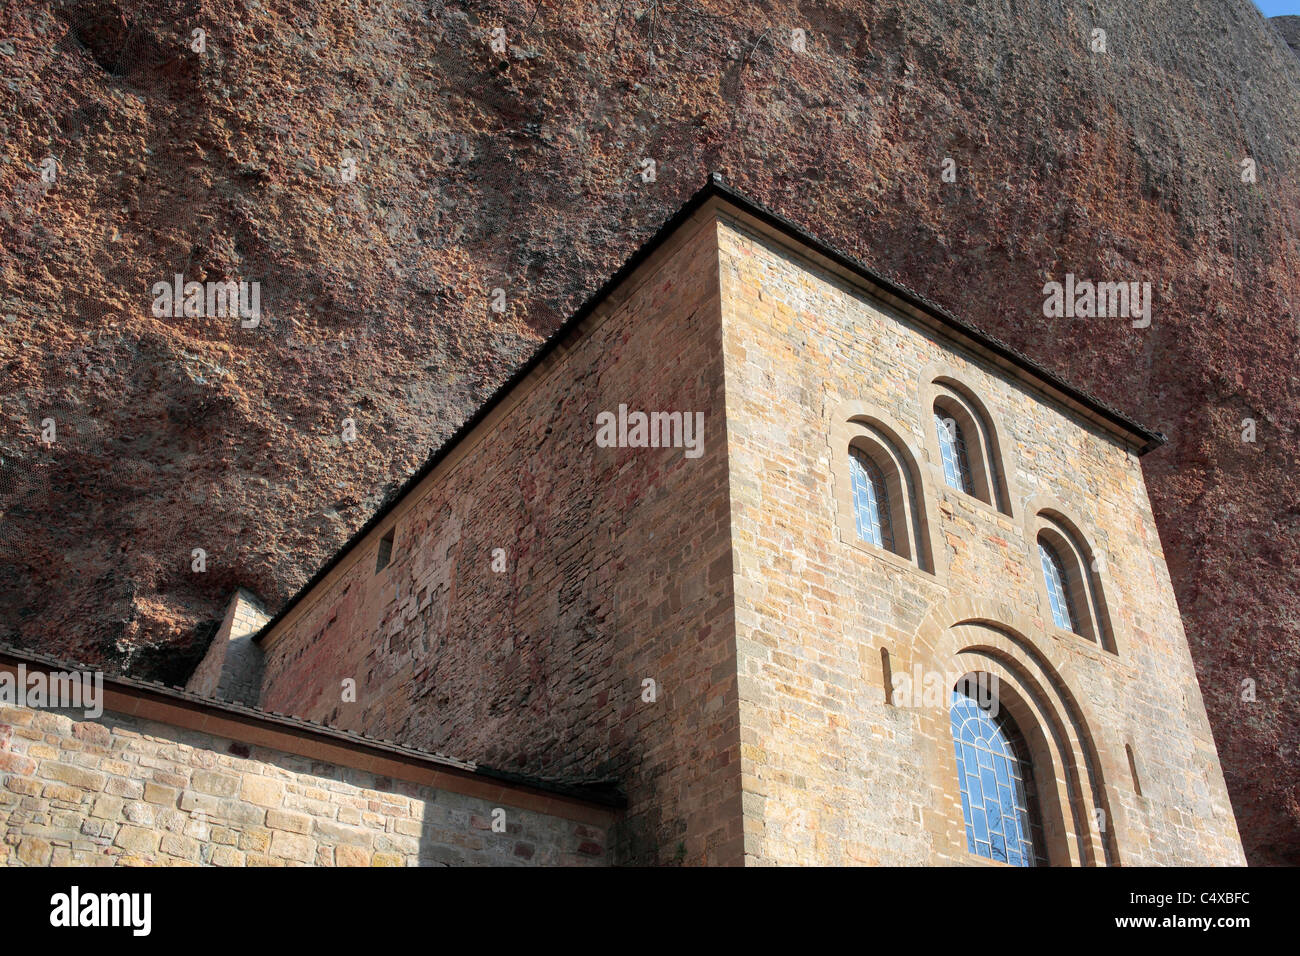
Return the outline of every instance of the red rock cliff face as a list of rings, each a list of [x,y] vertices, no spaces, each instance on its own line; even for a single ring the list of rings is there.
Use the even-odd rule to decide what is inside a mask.
[[[171,680],[183,678],[236,584],[279,606],[539,341],[716,168],[742,189],[1171,436],[1143,463],[1248,855],[1255,863],[1300,862],[1298,667],[1300,494],[1296,365],[1300,247],[1300,59],[1246,0],[953,3],[938,2],[572,3],[313,2],[72,0],[0,6],[0,508],[0,638]],[[1151,282],[1156,299],[1149,329],[1120,318],[1044,319],[1042,284],[1065,277]],[[236,318],[154,316],[154,283],[185,280],[260,282],[261,324],[246,330]],[[491,289],[505,290],[506,313],[491,311]],[[356,442],[340,440],[346,418],[356,422]],[[193,548],[205,549],[206,571],[194,572]]]

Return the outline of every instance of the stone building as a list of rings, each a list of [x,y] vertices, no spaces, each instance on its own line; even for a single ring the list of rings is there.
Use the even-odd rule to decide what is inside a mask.
[[[243,591],[190,683],[187,698],[226,697],[250,720],[290,713],[297,726],[465,760],[464,773],[495,774],[564,819],[532,820],[529,861],[589,862],[721,864],[1243,864],[1242,850],[1137,459],[1163,438],[712,179],[272,619]],[[492,862],[455,850],[455,816],[402,862]],[[298,862],[346,862],[327,839],[295,848]],[[296,822],[300,836],[336,832],[339,812]],[[599,801],[614,786],[623,802]]]

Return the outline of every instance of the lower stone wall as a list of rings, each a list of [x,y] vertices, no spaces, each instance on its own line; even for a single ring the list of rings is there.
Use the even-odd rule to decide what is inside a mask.
[[[510,805],[505,784],[499,801],[382,776],[333,763],[109,711],[94,720],[77,720],[62,711],[0,706],[0,865],[217,865],[224,866],[607,865],[606,826],[597,819],[578,820]],[[504,821],[504,832],[494,832],[494,819]]]

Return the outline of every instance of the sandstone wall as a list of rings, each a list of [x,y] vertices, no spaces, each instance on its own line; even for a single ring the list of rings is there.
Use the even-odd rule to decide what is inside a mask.
[[[189,49],[198,6],[148,0],[44,0],[0,6],[4,147],[0,171],[0,452],[0,638],[174,683],[184,681],[235,586],[249,586],[276,610],[513,368],[715,168],[736,185],[1170,434],[1169,453],[1147,459],[1149,489],[1252,860],[1300,863],[1300,791],[1293,759],[1300,741],[1296,643],[1300,393],[1294,387],[1300,247],[1300,60],[1250,0],[1122,0],[1011,4],[913,0],[660,4],[654,17],[606,0],[267,4],[215,0],[202,6],[207,52]],[[1153,329],[1139,341],[1094,322],[1046,323],[1038,312],[1041,283],[1064,273],[1152,281],[1159,292]],[[183,269],[188,278],[260,280],[264,317],[255,331],[218,318],[154,319],[149,287]],[[58,420],[60,440],[50,448],[35,439],[46,416]],[[487,308],[494,286],[510,291],[506,317]],[[209,550],[209,572],[191,573],[192,547]],[[357,420],[358,442],[340,445],[340,420]],[[495,26],[508,31],[506,55],[488,45]],[[637,176],[644,157],[658,160],[654,184]],[[1245,417],[1260,425],[1256,444],[1240,440]],[[44,157],[57,158],[57,182],[42,182]],[[1240,700],[1245,678],[1259,683],[1256,703]],[[1243,159],[1257,161],[1257,182],[1242,182]],[[806,53],[789,44],[791,28],[806,30]],[[1107,53],[1093,52],[1092,30],[1106,30]],[[941,179],[944,158],[956,161],[957,182]],[[355,182],[340,180],[347,159],[357,160]]]
[[[1166,865],[1244,862],[1242,851],[1138,461],[1121,444],[882,305],[866,299],[823,270],[812,270],[739,221],[719,229],[732,501],[747,861],[755,863],[978,863],[966,850],[946,708],[886,703],[882,649],[889,651],[893,673],[951,671],[945,690],[968,668],[1001,674],[1007,690],[1019,687],[1026,713],[1057,728],[1040,743],[1058,778],[1044,782],[1060,799],[1063,827],[1050,836],[1071,861]],[[870,414],[894,426],[920,467],[920,488],[935,544],[935,572],[920,571],[846,534],[835,476],[847,459],[849,415]],[[1042,506],[1068,514],[1105,562],[1104,580],[1120,651],[1113,654],[1050,625],[1032,520]],[[928,383],[941,374],[961,381],[986,405],[1000,438],[1010,493],[1010,516],[946,486],[938,459]],[[1142,795],[1128,764],[1126,745],[1133,750]]]
[[[697,231],[688,226],[587,322],[592,331],[567,343],[513,392],[267,639],[262,707],[564,781],[612,776],[628,787],[629,809],[620,858],[632,861],[734,862],[740,858],[736,708],[730,593],[731,567],[718,310],[716,236],[707,220]],[[702,457],[688,459],[683,448],[597,448],[595,416],[622,404],[633,410],[700,411],[706,416]],[[377,571],[379,540],[395,528],[390,564]],[[356,703],[342,700],[343,681],[356,682]],[[505,564],[492,570],[496,550]]]
[[[0,865],[25,866],[202,865],[227,866],[606,865],[606,819],[577,820],[479,797],[395,779],[359,769],[114,712],[95,720],[78,720],[62,712],[0,706]],[[492,831],[493,810],[504,809],[505,832]]]
[[[241,588],[231,598],[224,618],[202,659],[186,683],[186,689],[198,694],[256,706],[259,697],[263,662],[261,650],[251,640],[269,618],[257,598]]]

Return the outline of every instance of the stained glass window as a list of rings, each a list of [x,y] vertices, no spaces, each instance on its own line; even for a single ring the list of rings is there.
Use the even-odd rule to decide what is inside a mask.
[[[895,545],[887,486],[882,471],[870,457],[857,449],[850,449],[850,470],[855,524],[860,538],[894,553]]]
[[[1042,833],[1032,772],[1025,743],[1014,723],[1004,712],[993,713],[965,686],[952,691],[950,716],[968,851],[980,856],[1017,866],[1046,865]]]

